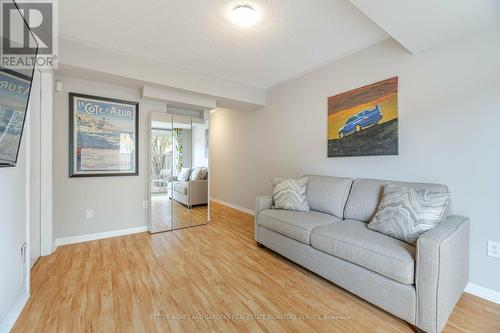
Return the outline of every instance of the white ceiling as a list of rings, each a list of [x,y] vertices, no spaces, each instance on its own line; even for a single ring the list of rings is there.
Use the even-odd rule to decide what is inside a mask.
[[[500,24],[500,0],[494,0],[375,0],[349,0],[413,54],[425,51],[429,49],[460,37],[468,33],[484,29],[491,26]]]
[[[341,57],[355,52],[389,37],[384,31],[346,0],[261,0],[243,1],[252,5],[261,13],[263,19],[253,27],[245,29],[234,26],[227,17],[229,11],[242,1],[222,0],[102,0],[91,1],[76,0],[59,1],[60,15],[60,33],[63,38],[81,42],[126,54],[145,58],[266,89]]]
[[[457,38],[470,32],[483,29],[494,24],[500,24],[500,0],[268,0],[65,0],[59,2],[60,14],[60,32],[68,51],[61,53],[70,65],[85,68],[85,63],[92,63],[95,70],[108,69],[117,75],[134,76],[128,72],[140,72],[142,77],[161,76],[165,86],[216,96],[211,87],[220,87],[224,91],[230,91],[229,87],[253,93],[268,89],[342,57],[392,37],[412,53],[418,53]],[[261,21],[251,28],[240,28],[233,25],[227,17],[231,9],[240,4],[250,4],[262,15]],[[108,61],[111,53],[128,57],[128,62]],[[66,45],[70,42],[80,46],[81,53]],[[146,71],[145,63],[152,67]],[[242,98],[237,93],[236,101]]]

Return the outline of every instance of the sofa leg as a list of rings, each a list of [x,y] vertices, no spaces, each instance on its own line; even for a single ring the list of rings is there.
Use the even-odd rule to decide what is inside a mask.
[[[263,248],[266,247],[262,244],[258,242],[256,243],[259,248]]]
[[[415,326],[414,329],[415,327],[415,332],[418,333],[427,333],[427,332]]]

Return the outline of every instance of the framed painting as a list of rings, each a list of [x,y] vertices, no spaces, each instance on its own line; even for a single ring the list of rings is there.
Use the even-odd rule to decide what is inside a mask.
[[[25,75],[21,73],[3,68],[0,68],[0,167],[12,167],[16,166],[18,156],[28,107],[29,98],[31,90],[31,86],[32,76]]]
[[[336,95],[328,98],[328,153],[328,157],[391,155],[398,155],[398,78],[395,77]]]
[[[139,127],[138,120],[139,104],[134,102],[81,94],[69,93],[69,130],[69,177],[123,176],[129,176],[138,175],[138,143]]]

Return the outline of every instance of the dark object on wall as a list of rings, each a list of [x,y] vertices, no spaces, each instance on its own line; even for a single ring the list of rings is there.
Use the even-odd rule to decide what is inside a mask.
[[[116,176],[125,176],[138,175],[138,142],[139,129],[138,116],[139,104],[134,102],[80,94],[69,93],[69,108],[70,112],[69,123],[69,171],[70,177]]]
[[[25,64],[21,67],[7,68],[0,66],[0,167],[15,167],[17,163],[28,106],[33,76],[35,68],[35,61],[31,64]],[[31,45],[37,45],[25,49],[28,54],[17,55],[30,59],[36,59],[38,51],[38,45],[31,31],[19,11],[16,3],[12,2],[6,4],[18,10],[9,12],[18,14],[22,19],[24,26],[20,28],[28,39]],[[14,42],[10,40],[8,36],[2,36],[4,46]]]
[[[398,155],[398,78],[394,77],[383,81],[372,84],[328,98],[328,157],[366,156],[383,155]]]

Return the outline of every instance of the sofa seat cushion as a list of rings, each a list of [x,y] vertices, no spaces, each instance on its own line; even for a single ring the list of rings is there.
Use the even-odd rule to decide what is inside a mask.
[[[259,225],[276,232],[296,240],[305,244],[310,244],[310,236],[313,229],[317,227],[340,222],[340,219],[328,214],[315,211],[304,212],[272,209],[267,209],[260,212],[258,219]]]
[[[311,234],[311,246],[316,249],[327,253],[356,264],[405,284],[414,284],[415,258],[415,247],[407,243],[368,229],[364,222],[353,220],[345,220],[338,223],[321,226],[314,229]]]
[[[174,183],[173,181],[173,190],[178,193],[183,195],[187,195],[188,189],[188,182],[175,181]]]

